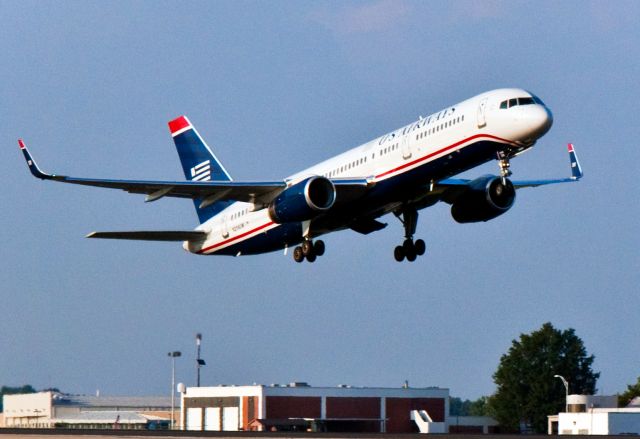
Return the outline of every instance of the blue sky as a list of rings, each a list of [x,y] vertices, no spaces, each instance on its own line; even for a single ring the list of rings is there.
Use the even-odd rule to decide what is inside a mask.
[[[638,130],[640,2],[527,2],[497,1],[424,2],[375,0],[354,2],[99,2],[1,2],[0,158],[6,182],[0,195],[3,248],[0,254],[0,385],[56,386],[68,392],[125,395],[169,394],[171,349],[185,353],[177,362],[178,381],[194,384],[194,334],[203,333],[203,385],[307,381],[314,385],[400,386],[407,379],[412,386],[447,386],[453,395],[472,399],[495,391],[491,376],[513,339],[550,321],[559,329],[575,328],[602,374],[597,387],[606,394],[622,391],[640,375],[639,276]],[[428,254],[412,264],[396,264],[391,253],[403,235],[397,219],[387,216],[388,229],[365,237],[350,231],[326,236],[327,254],[314,264],[297,264],[280,253],[244,258],[200,257],[184,253],[179,244],[85,240],[84,235],[95,230],[190,229],[198,223],[191,202],[167,199],[145,205],[142,195],[42,182],[29,175],[15,140],[22,136],[44,170],[73,176],[181,180],[182,172],[165,122],[186,113],[237,180],[277,179],[482,91],[511,86],[527,88],[540,96],[554,112],[554,126],[533,150],[511,162],[516,179],[568,176],[567,141],[575,142],[586,175],[581,183],[520,191],[514,209],[487,224],[456,225],[444,204],[421,212],[417,235],[427,242]],[[499,171],[493,162],[467,175]]]

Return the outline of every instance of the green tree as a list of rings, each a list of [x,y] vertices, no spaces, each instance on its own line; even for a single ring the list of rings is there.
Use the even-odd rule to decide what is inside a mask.
[[[618,396],[618,403],[620,407],[624,407],[629,404],[632,399],[636,397],[640,396],[640,377],[638,377],[637,382],[632,385],[628,385],[627,390]]]
[[[488,398],[486,397],[481,397],[475,401],[463,400],[458,397],[450,397],[450,416],[491,416],[490,410],[487,404]]]
[[[535,432],[544,433],[547,428],[547,415],[558,413],[564,409],[565,401],[565,388],[559,379],[553,378],[556,374],[565,377],[569,383],[569,394],[594,394],[596,390],[596,382],[600,374],[592,371],[591,367],[595,356],[588,356],[582,340],[576,336],[573,328],[563,331],[555,329],[551,323],[545,323],[540,329],[529,334],[521,334],[519,341],[514,339],[508,353],[501,357],[499,366],[493,376],[497,389],[496,393],[490,398],[489,403],[496,418],[505,429],[517,431],[522,423],[529,425]]]

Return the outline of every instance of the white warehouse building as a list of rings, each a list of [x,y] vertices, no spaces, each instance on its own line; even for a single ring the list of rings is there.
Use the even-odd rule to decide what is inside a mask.
[[[568,411],[549,417],[548,434],[573,435],[640,435],[640,407],[633,407],[617,408],[617,396],[568,395],[567,404]]]

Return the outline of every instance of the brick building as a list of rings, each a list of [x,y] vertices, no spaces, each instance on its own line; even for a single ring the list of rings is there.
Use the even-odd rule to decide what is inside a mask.
[[[411,412],[415,410],[426,411],[430,419],[442,429],[445,427],[449,410],[449,390],[440,388],[366,388],[346,386],[332,387],[312,387],[304,383],[292,383],[288,385],[270,385],[199,387],[190,387],[181,395],[181,414],[184,427],[189,430],[228,431],[246,430],[263,431],[304,431],[408,433],[418,431],[416,424],[411,418]]]

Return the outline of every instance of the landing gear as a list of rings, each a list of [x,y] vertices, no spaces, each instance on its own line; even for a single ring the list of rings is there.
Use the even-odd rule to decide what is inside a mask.
[[[399,218],[403,225],[405,230],[405,239],[402,245],[395,247],[394,252],[394,257],[398,262],[402,262],[405,258],[410,262],[416,261],[417,256],[423,255],[426,250],[426,243],[421,239],[417,239],[414,243],[413,236],[417,227],[418,212],[413,206],[405,206],[399,211],[395,212],[396,216]]]
[[[309,238],[305,238],[300,246],[296,246],[293,253],[293,257],[296,262],[300,263],[306,259],[309,262],[314,262],[317,258],[325,253],[325,243],[321,240],[313,241]]]
[[[510,159],[508,155],[503,151],[497,151],[497,159],[499,163],[500,173],[503,185],[506,185],[506,178],[512,175],[512,171],[510,169]]]

